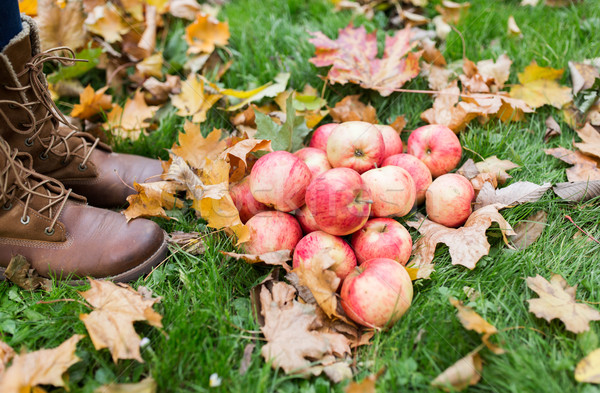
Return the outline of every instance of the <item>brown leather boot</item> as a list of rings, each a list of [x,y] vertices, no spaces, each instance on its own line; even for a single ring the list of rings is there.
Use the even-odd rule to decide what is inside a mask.
[[[165,258],[167,250],[164,232],[154,222],[144,219],[136,219],[128,223],[123,215],[113,211],[92,207],[84,203],[85,199],[66,189],[60,182],[35,172],[31,167],[32,159],[28,154],[11,150],[7,143],[0,138],[0,279],[4,278],[3,274],[11,258],[16,255],[23,255],[41,276],[58,278],[109,277],[116,281],[131,281],[148,272]]]
[[[22,16],[23,29],[0,53],[0,136],[6,140],[11,147],[30,154],[33,158],[33,168],[39,173],[58,179],[67,187],[86,197],[90,204],[100,207],[117,207],[125,205],[127,195],[135,193],[132,187],[134,181],[139,182],[158,180],[162,170],[160,161],[139,156],[113,153],[109,147],[89,134],[77,130],[56,107],[47,88],[45,77],[42,72],[44,63],[53,60],[70,65],[74,63],[72,57],[59,57],[58,52],[74,54],[67,48],[59,48],[40,53],[38,30],[34,21],[26,16]]]

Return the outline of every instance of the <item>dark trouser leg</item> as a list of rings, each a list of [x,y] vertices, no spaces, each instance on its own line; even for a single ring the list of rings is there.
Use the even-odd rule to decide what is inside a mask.
[[[21,19],[19,11],[19,5],[18,0],[3,0],[0,6],[0,52],[7,45],[10,40],[20,32],[22,28],[21,23]]]

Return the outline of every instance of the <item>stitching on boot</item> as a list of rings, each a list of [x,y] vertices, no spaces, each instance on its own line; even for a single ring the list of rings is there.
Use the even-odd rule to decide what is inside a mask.
[[[0,244],[5,245],[9,245],[22,247],[29,248],[35,248],[50,249],[59,250],[69,248],[73,243],[73,239],[72,235],[66,232],[67,241],[58,243],[56,242],[31,241],[20,239],[0,238]]]

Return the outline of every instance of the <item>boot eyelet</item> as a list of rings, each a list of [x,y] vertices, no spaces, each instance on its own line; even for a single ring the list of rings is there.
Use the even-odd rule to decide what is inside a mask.
[[[23,225],[27,225],[30,221],[30,216],[26,216],[26,218],[25,219],[21,218],[21,222]]]
[[[52,236],[55,232],[54,228],[46,227],[44,231],[45,234],[49,236]]]
[[[26,138],[24,142],[24,144],[28,147],[29,147],[33,146],[34,142],[29,138]]]
[[[16,109],[17,107],[18,106],[13,103],[9,103],[8,106],[10,109]]]
[[[62,160],[61,163],[63,166],[69,165],[68,164],[69,162],[65,159],[66,160]]]
[[[86,165],[79,164],[78,167],[79,170],[82,171],[82,172],[87,170],[88,166]]]
[[[11,209],[12,207],[12,203],[10,202],[7,203],[2,206],[3,211],[4,210],[7,211]]]
[[[39,158],[42,160],[44,160],[48,159],[48,154],[47,154],[43,152],[39,154]]]

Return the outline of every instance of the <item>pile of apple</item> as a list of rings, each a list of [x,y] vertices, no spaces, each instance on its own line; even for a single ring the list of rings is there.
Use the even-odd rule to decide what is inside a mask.
[[[325,253],[336,262],[330,268],[342,281],[340,293],[342,307],[352,320],[367,327],[389,327],[404,314],[411,304],[413,293],[412,282],[405,268],[412,250],[412,239],[405,227],[391,217],[402,217],[425,201],[428,218],[447,226],[459,226],[469,217],[474,193],[470,182],[462,176],[446,173],[458,166],[462,153],[461,145],[453,131],[443,125],[430,125],[413,130],[407,142],[407,154],[403,154],[403,144],[397,132],[389,126],[353,121],[339,124],[326,124],[316,129],[309,146],[293,154],[283,151],[268,153],[257,160],[249,176],[231,188],[231,194],[240,212],[240,217],[251,230],[251,240],[244,245],[246,253],[258,255],[284,249],[293,250],[293,267],[308,267]]]

